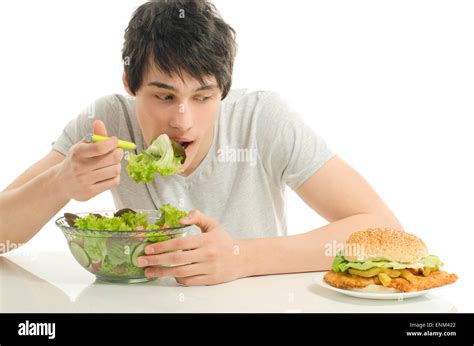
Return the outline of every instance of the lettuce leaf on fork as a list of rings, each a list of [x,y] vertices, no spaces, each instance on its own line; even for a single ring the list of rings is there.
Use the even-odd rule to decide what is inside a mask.
[[[126,159],[128,161],[127,172],[135,183],[148,183],[153,181],[154,175],[158,173],[162,176],[172,175],[178,173],[181,169],[182,163],[184,163],[186,156],[182,147],[170,139],[167,134],[162,134],[152,142],[148,148],[137,155],[132,153],[130,153]]]

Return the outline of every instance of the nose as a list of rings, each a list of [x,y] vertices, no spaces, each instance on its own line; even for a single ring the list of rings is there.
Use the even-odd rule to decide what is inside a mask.
[[[183,133],[187,131],[192,128],[193,124],[193,119],[192,112],[188,109],[187,105],[183,103],[179,105],[177,112],[173,114],[170,122],[170,126],[178,130],[179,130],[179,132]]]

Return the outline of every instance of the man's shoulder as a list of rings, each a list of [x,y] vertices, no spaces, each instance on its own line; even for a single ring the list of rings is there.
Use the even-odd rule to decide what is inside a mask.
[[[116,119],[118,114],[126,116],[129,116],[135,112],[135,98],[128,95],[119,94],[115,93],[102,96],[96,99],[89,108],[94,112],[96,116],[105,118],[101,120],[107,121],[109,117]]]
[[[97,98],[88,105],[75,120],[77,121],[79,126],[85,127],[89,128],[94,120],[102,120],[105,124],[110,133],[119,132],[126,122],[122,121],[124,117],[129,117],[135,111],[134,102],[134,97],[118,94],[108,94]]]
[[[110,94],[99,97],[93,102],[95,108],[103,111],[107,111],[111,109],[115,111],[119,110],[123,106],[128,107],[133,105],[135,101],[135,97],[130,97],[132,96],[113,93],[115,94]]]
[[[289,105],[289,102],[277,92],[268,90],[234,89],[232,89],[224,100],[225,107],[225,111],[230,117],[239,119],[239,123],[245,119],[248,121],[256,121],[264,123],[268,121],[277,122],[287,121],[289,115],[292,111]]]
[[[264,102],[265,103],[269,102],[271,103],[280,98],[281,98],[279,94],[273,91],[265,90],[259,90],[244,88],[237,89],[231,89],[223,101],[227,104],[233,105],[240,104],[238,105],[249,104],[256,104]]]

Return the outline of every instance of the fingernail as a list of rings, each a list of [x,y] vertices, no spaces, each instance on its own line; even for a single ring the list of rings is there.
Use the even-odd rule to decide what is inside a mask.
[[[189,222],[190,221],[189,217],[185,217],[180,220],[184,222]]]
[[[145,248],[145,253],[148,254],[152,254],[154,253],[154,249],[152,247],[149,247]]]
[[[147,260],[143,258],[139,258],[138,260],[138,264],[141,266],[145,266],[149,263],[148,262]]]

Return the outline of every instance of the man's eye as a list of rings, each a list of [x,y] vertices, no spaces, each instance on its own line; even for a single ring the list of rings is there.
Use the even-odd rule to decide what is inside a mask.
[[[172,100],[172,96],[168,95],[154,95],[155,97],[156,98],[162,101]]]
[[[203,102],[209,99],[210,98],[212,97],[210,96],[202,96],[195,98],[199,101]]]

